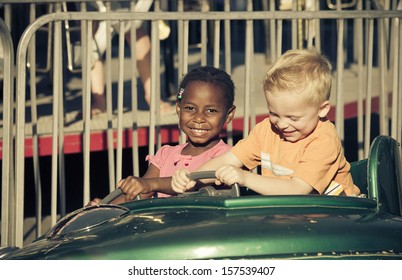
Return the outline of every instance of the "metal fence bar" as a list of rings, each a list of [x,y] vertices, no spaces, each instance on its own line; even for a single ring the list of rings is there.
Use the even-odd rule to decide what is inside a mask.
[[[157,121],[156,118],[156,106],[157,106],[155,98],[156,86],[156,81],[158,73],[156,71],[155,63],[157,63],[156,58],[157,60],[156,48],[151,48],[151,94],[150,115],[149,138],[149,148],[148,150],[149,154],[155,154],[155,146],[156,140],[155,129]],[[151,40],[151,45],[155,45],[157,40],[159,40],[158,35],[156,32],[156,28],[158,28],[158,22],[154,20],[152,21]]]
[[[14,178],[12,174],[14,169],[12,168],[13,164],[13,142],[12,110],[14,98],[13,94],[14,74],[14,49],[10,32],[4,21],[0,18],[0,42],[3,52],[3,86],[2,90],[3,94],[3,135],[2,139],[3,143],[2,148],[2,181],[1,192],[2,196],[1,203],[1,246],[10,245],[14,227],[13,220],[14,214],[12,206],[14,202],[12,189],[14,188],[12,182]]]
[[[83,107],[82,113],[83,111],[83,157],[84,155],[83,166],[84,175],[83,182],[83,205],[90,200],[90,130],[91,99],[90,78],[90,72],[92,53],[92,20],[86,21],[81,21],[82,28],[82,32],[81,36],[82,40],[82,52],[85,56],[82,62],[83,63],[82,68],[83,69],[82,74],[83,87],[82,91]]]
[[[336,114],[335,121],[338,134],[342,142],[344,139],[344,108],[343,89],[343,85],[342,80],[343,82],[344,58],[344,50],[343,46],[344,42],[344,23],[345,23],[343,19],[338,19],[337,22],[338,26],[337,47],[336,72]],[[339,1],[336,2],[339,3]]]
[[[270,41],[270,46],[271,62],[275,61],[277,57],[277,48],[275,43],[276,41],[277,33],[276,26],[276,22],[273,18],[267,17],[270,19],[269,22],[269,27],[270,27],[269,31]],[[274,0],[270,0],[269,5],[269,11],[271,12],[275,12],[275,2]]]
[[[59,103],[61,102],[60,97],[60,88],[59,86],[62,81],[62,77],[60,77],[60,70],[62,66],[61,53],[61,21],[55,21],[54,26],[55,31],[54,36],[53,47],[53,60],[54,64],[53,75],[53,92],[52,115],[53,115],[52,126],[53,133],[52,134],[52,155],[51,188],[51,223],[54,224],[57,222],[57,216],[58,186],[58,166],[60,154],[59,145],[60,130],[63,129],[59,125],[59,113],[60,107]],[[58,8],[56,6],[56,11]]]
[[[232,73],[232,68],[231,55],[232,57],[231,48],[231,32],[230,21],[225,19],[224,24],[224,56],[225,70],[230,76]],[[233,123],[231,122],[227,125],[226,129],[227,135],[227,144],[231,145],[235,144],[233,142]],[[224,3],[224,11],[226,12],[230,12],[230,0],[225,0]]]
[[[112,192],[116,187],[116,181],[117,183],[115,166],[116,166],[115,162],[114,145],[114,132],[112,118],[113,118],[112,103],[112,79],[111,75],[112,71],[112,42],[111,33],[107,31],[106,36],[106,56],[105,60],[106,68],[106,93],[107,127],[107,138],[108,160],[109,187],[109,191]],[[106,30],[111,30],[111,25],[110,21],[106,21]],[[110,12],[110,2],[106,2],[106,12]],[[132,108],[133,112],[133,119],[136,112],[136,107]],[[133,59],[135,62],[135,52],[136,51],[132,52]],[[133,76],[132,83],[136,84],[136,80]],[[137,135],[133,129],[133,136]],[[137,92],[134,90],[133,94]]]
[[[66,211],[66,193],[65,170],[64,141],[64,99],[63,81],[64,79],[63,74],[64,72],[62,47],[62,25],[61,22],[55,35],[54,41],[59,40],[58,44],[60,48],[58,52],[58,60],[54,60],[56,65],[54,71],[59,77],[58,83],[54,85],[57,89],[54,94],[58,94],[58,97],[59,100],[58,107],[59,105],[57,118],[58,124],[58,148],[59,160],[58,164],[59,172],[59,177],[60,209],[60,215],[65,217]],[[61,3],[56,3],[56,12],[62,12]],[[56,115],[53,116],[56,117]]]
[[[378,22],[379,29],[378,27],[378,55],[379,59],[380,83],[379,107],[380,115],[380,134],[384,135],[388,134],[388,109],[386,108],[388,105],[388,96],[386,82],[386,72],[388,68],[388,65],[385,52],[386,46],[386,42],[387,38],[385,28],[386,30],[386,26],[385,19],[380,19]]]
[[[402,21],[398,18],[399,22],[399,60],[398,64],[399,66],[398,89],[398,93],[399,99],[398,106],[399,118],[395,121],[397,124],[397,133],[396,138],[400,144],[401,143],[402,143],[402,96],[402,66],[401,68],[402,62]],[[399,5],[402,6],[402,4]]]
[[[244,81],[245,79],[244,99],[244,103],[243,134],[243,139],[248,135],[250,128],[250,100],[251,78],[251,74],[250,76],[252,62],[253,46],[251,42],[253,38],[253,21],[248,19],[246,22],[245,46],[245,76]],[[247,5],[248,10],[252,9],[252,1],[248,0]]]
[[[370,140],[371,132],[370,134],[371,124],[371,117],[370,112],[371,114],[372,86],[372,81],[371,76],[372,78],[373,58],[373,48],[374,40],[373,36],[374,28],[374,20],[369,18],[368,23],[368,29],[367,34],[368,32],[367,45],[367,57],[366,61],[367,68],[366,81],[366,99],[365,122],[365,128],[364,151],[364,156],[367,157],[369,152],[370,144]]]
[[[182,64],[183,65],[179,66],[182,72],[181,74],[183,75],[188,72],[188,62],[189,46],[188,48],[189,40],[189,22],[190,21],[186,20],[182,22],[182,29],[181,29],[183,33],[181,37],[181,41],[179,40],[178,44],[182,43],[181,49],[183,50],[182,55],[178,56],[183,58],[181,60]],[[182,130],[180,133],[180,138],[179,142],[181,143],[185,143],[187,139],[185,134]],[[181,80],[182,76],[180,76]]]
[[[391,116],[392,120],[398,120],[398,106],[399,101],[402,97],[398,95],[398,68],[401,66],[398,63],[401,54],[399,54],[398,43],[400,39],[399,36],[399,19],[394,18],[391,23],[392,25],[391,31],[392,33],[391,39],[392,37],[391,43],[393,47],[392,57],[391,61],[393,62],[391,72],[392,70],[392,103]],[[397,121],[392,121],[391,126],[391,135],[394,139],[398,139],[398,126],[397,128],[398,123]],[[399,114],[402,114],[400,110]]]
[[[139,160],[138,153],[139,155],[138,134],[138,116],[137,111],[138,113],[137,88],[137,75],[132,74],[131,83],[131,95],[132,125],[132,149],[133,171],[133,176],[140,176],[139,165]],[[136,64],[136,33],[135,24],[134,26],[135,21],[131,21],[130,37],[131,57],[131,62],[133,74],[137,71],[135,66]],[[132,12],[134,9],[134,5],[132,2],[131,8]]]
[[[36,233],[38,237],[42,231],[41,227],[42,213],[42,193],[40,172],[39,157],[39,142],[38,127],[37,98],[36,86],[33,81],[36,81],[36,36],[34,35],[31,40],[28,51],[28,56],[30,68],[29,67],[30,72],[31,88],[30,86],[31,108],[32,136],[33,146],[33,164],[34,172],[35,188],[36,218]],[[34,21],[36,17],[36,4],[30,4],[30,22]]]
[[[119,55],[118,61],[119,65],[118,66],[118,89],[117,112],[117,144],[116,167],[116,185],[122,178],[122,154],[123,146],[122,142],[123,138],[123,113],[124,77],[124,43],[125,35],[124,31],[125,27],[125,22],[119,21],[119,26],[118,57]]]
[[[208,40],[207,25],[207,21],[203,19],[202,21],[201,19],[201,65],[203,66],[207,65],[207,46]],[[207,0],[202,0],[201,7],[202,11],[205,12],[207,11],[208,7],[208,5]]]
[[[156,59],[155,57],[156,62],[157,63],[153,64],[156,68],[156,73],[160,73],[160,51],[159,28],[159,24],[160,20],[156,20],[154,25],[151,27],[155,28],[155,34],[158,39],[152,47],[152,48],[156,48]],[[156,124],[157,124],[155,128],[156,132],[156,149],[158,150],[161,148],[162,144],[161,128],[160,124],[161,122],[160,105],[156,106]],[[156,104],[160,104],[161,100],[161,95],[157,89],[160,89],[160,79],[158,78],[156,79],[155,90],[155,95],[153,96],[154,100],[155,98]],[[159,0],[155,0],[154,3],[154,8],[155,12],[159,12],[160,10],[160,2]]]

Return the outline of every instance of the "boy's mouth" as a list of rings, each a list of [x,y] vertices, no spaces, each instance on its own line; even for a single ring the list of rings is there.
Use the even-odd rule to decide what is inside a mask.
[[[294,131],[281,131],[283,135],[283,136],[287,137],[285,136],[290,136],[294,134],[296,132]]]

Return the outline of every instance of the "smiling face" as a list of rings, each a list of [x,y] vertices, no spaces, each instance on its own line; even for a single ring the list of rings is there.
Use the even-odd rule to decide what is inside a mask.
[[[181,101],[177,103],[176,109],[179,117],[179,123],[182,130],[188,137],[190,144],[196,146],[211,147],[219,141],[219,135],[224,125],[232,120],[234,112],[234,108],[228,108],[228,102],[222,89],[219,87],[210,83],[199,81],[191,81],[186,87],[182,97]]]
[[[323,102],[319,107],[307,103],[303,94],[284,92],[276,94],[272,94],[265,92],[265,95],[269,112],[270,123],[276,127],[281,135],[286,141],[295,142],[305,138],[313,132],[321,118],[325,118],[330,109],[330,105],[328,101]]]

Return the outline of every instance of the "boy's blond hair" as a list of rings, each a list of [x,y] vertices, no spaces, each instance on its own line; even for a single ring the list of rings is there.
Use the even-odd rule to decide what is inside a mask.
[[[299,49],[295,50],[290,50],[286,52],[273,63],[269,69],[264,79],[263,84],[264,91],[269,94],[277,94],[285,91],[289,93],[302,94],[306,96],[306,100],[309,105],[319,106],[330,98],[331,85],[332,81],[332,67],[327,58],[320,54],[314,49]]]

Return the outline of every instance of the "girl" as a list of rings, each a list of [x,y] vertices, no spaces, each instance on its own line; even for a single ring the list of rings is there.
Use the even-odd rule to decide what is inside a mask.
[[[118,185],[124,193],[111,203],[120,203],[130,201],[139,195],[143,198],[149,198],[157,192],[157,197],[165,197],[176,194],[171,187],[171,177],[178,168],[185,168],[191,172],[210,159],[224,153],[229,150],[230,146],[224,143],[220,136],[223,127],[233,119],[235,111],[234,100],[234,84],[230,76],[224,71],[208,66],[204,66],[190,71],[181,81],[177,97],[176,109],[179,119],[180,129],[187,135],[187,142],[174,146],[166,145],[160,148],[154,156],[148,155],[149,166],[143,177],[130,176],[120,181]],[[94,199],[88,205],[95,205],[99,203],[100,199]]]

